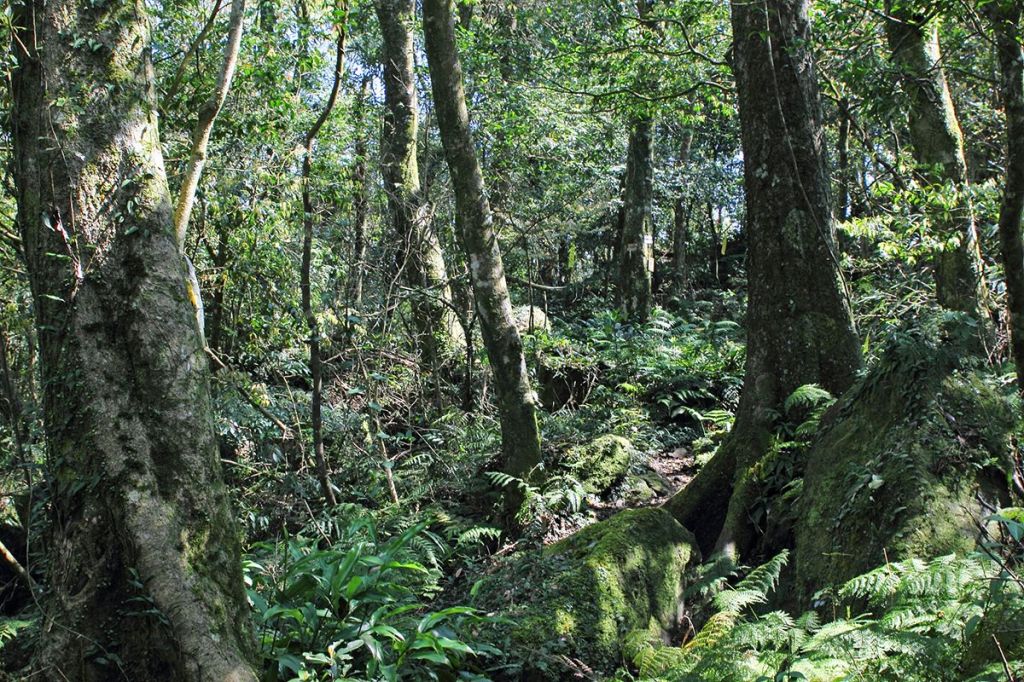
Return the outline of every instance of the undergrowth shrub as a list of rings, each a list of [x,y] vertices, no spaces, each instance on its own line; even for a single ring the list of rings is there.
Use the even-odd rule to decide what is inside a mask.
[[[259,544],[244,562],[249,599],[255,613],[260,654],[264,663],[264,681],[357,680],[375,681],[456,679],[481,680],[486,659],[499,651],[474,639],[475,626],[494,619],[461,604],[431,612],[428,600],[438,591],[439,570],[425,562],[416,542],[426,534],[425,524],[418,524],[389,539],[380,538],[372,521],[360,518],[347,525],[334,540],[326,534],[313,538],[299,535],[280,542]]]

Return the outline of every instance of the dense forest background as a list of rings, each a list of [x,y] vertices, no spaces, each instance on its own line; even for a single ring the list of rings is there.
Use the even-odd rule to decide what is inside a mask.
[[[1024,469],[1020,394],[1024,369],[1024,10],[1016,0],[559,0],[5,0],[0,124],[0,680],[992,680],[1024,680]]]

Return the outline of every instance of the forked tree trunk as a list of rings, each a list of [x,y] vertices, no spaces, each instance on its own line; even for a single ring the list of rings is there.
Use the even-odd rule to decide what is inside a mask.
[[[962,133],[942,66],[936,21],[929,22],[914,12],[906,0],[894,4],[891,0],[886,3],[889,18],[885,21],[885,31],[909,106],[909,129],[914,157],[919,169],[920,180],[925,184],[938,187],[949,183],[958,194],[958,201],[949,218],[936,218],[932,223],[939,237],[949,244],[934,256],[934,275],[938,303],[945,308],[976,314],[983,310],[986,297],[982,277],[982,264],[976,227],[970,198]]]
[[[201,681],[256,680],[248,659],[253,647],[242,580],[239,541],[226,487],[222,484],[209,392],[207,363],[186,286],[187,271],[176,242],[169,194],[159,142],[148,21],[142,0],[111,0],[101,3],[78,0],[31,0],[13,6],[17,38],[10,43],[18,66],[12,72],[14,165],[18,212],[39,332],[52,508],[47,581],[51,591],[34,658],[38,679],[91,681],[112,679]]]
[[[747,214],[749,299],[746,325],[748,342],[744,384],[735,426],[715,457],[688,486],[666,504],[678,520],[695,532],[702,548],[746,553],[757,540],[750,514],[757,490],[754,479],[756,467],[768,450],[770,437],[784,400],[799,386],[815,382],[836,395],[849,386],[859,365],[859,347],[838,266],[817,84],[812,54],[807,0],[769,0],[765,4],[734,0],[731,14],[736,47],[732,63],[738,91],[744,158]]]
[[[620,311],[625,318],[643,322],[649,317],[653,303],[654,241],[652,218],[653,186],[653,123],[648,116],[634,122],[630,134],[628,143],[621,240],[618,249],[618,271],[616,283],[616,297]]]
[[[453,309],[444,258],[427,203],[420,190],[417,148],[418,116],[413,37],[415,2],[411,0],[376,0],[376,8],[383,36],[383,64],[386,106],[382,144],[383,173],[393,233],[400,244],[399,257],[404,281],[413,294],[412,304],[415,339],[425,368],[434,368],[454,359],[465,340]]]
[[[541,461],[540,437],[536,411],[536,397],[530,386],[521,339],[515,325],[498,242],[470,130],[461,69],[455,45],[455,32],[452,0],[424,0],[424,27],[429,68],[440,133],[455,192],[458,231],[470,268],[470,277],[483,338],[494,375],[502,433],[502,448],[505,472],[521,478],[529,477]]]

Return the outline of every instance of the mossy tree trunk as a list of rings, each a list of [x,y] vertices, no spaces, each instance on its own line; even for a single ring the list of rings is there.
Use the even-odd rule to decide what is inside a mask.
[[[416,345],[421,352],[424,366],[434,368],[454,359],[464,342],[463,333],[453,309],[445,262],[438,237],[434,229],[430,208],[421,192],[417,156],[418,110],[414,57],[413,33],[415,3],[411,0],[376,0],[375,4],[383,39],[382,53],[385,91],[385,109],[382,151],[383,173],[393,233],[400,244],[399,259],[404,281],[413,294],[413,319]]]
[[[982,264],[973,210],[970,199],[963,137],[941,61],[937,21],[929,20],[927,8],[915,7],[911,0],[887,0],[886,35],[908,104],[908,124],[913,155],[919,169],[919,180],[925,185],[936,189],[948,183],[959,195],[952,217],[936,219],[934,226],[946,246],[934,256],[934,276],[938,303],[948,309],[978,314],[982,311],[986,299],[982,277]]]
[[[13,6],[17,37],[11,44],[17,65],[12,74],[14,163],[18,216],[39,331],[52,509],[47,582],[51,591],[34,659],[39,679],[92,681],[113,679],[197,681],[256,680],[248,659],[252,647],[241,570],[239,542],[226,488],[222,485],[209,392],[207,363],[186,285],[187,271],[175,239],[169,193],[159,142],[148,20],[142,1],[30,0]]]
[[[503,467],[506,472],[520,478],[529,477],[541,461],[540,436],[536,411],[536,398],[529,382],[521,338],[516,328],[504,272],[501,254],[471,134],[460,63],[456,51],[453,0],[425,0],[423,7],[426,48],[439,129],[455,192],[458,233],[469,264],[474,300],[484,342],[494,375],[502,434]]]
[[[1001,76],[1001,94],[1006,117],[1007,145],[1004,192],[999,219],[999,233],[1007,292],[1011,351],[1017,372],[1019,390],[1024,394],[1024,244],[1021,233],[1024,216],[1024,52],[1021,45],[1021,21],[1022,11],[1019,3],[1008,0],[998,0],[986,6],[995,33]]]
[[[649,317],[653,302],[654,240],[652,215],[653,195],[653,123],[650,117],[645,116],[634,121],[630,132],[628,145],[621,235],[617,253],[618,257],[616,287],[616,297],[619,308],[625,318],[643,322]]]
[[[715,457],[684,490],[667,503],[680,523],[694,531],[702,547],[746,552],[757,539],[749,514],[757,490],[751,474],[767,450],[775,420],[785,398],[801,385],[815,382],[837,395],[850,385],[859,364],[859,347],[838,266],[818,90],[810,42],[807,0],[772,0],[764,4],[736,1],[731,5],[735,45],[733,68],[737,85],[744,157],[747,217],[749,299],[747,317],[748,346],[743,389],[734,429]]]

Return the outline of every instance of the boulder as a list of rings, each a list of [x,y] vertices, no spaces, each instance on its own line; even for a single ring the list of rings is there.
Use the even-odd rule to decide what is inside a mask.
[[[625,660],[624,649],[626,636],[641,630],[666,642],[675,641],[681,625],[684,576],[701,558],[691,535],[662,509],[640,509],[621,512],[544,549],[513,556],[479,584],[475,605],[509,619],[494,626],[491,639],[511,660],[524,662],[522,669],[507,674],[507,679],[552,680],[572,679],[582,671],[589,670],[588,678],[612,674]]]
[[[513,316],[516,327],[520,334],[531,333],[538,331],[549,331],[551,328],[551,323],[543,309],[536,306],[525,305],[513,308]]]
[[[589,443],[569,448],[562,463],[576,479],[580,481],[585,491],[590,494],[601,496],[610,491],[614,486],[625,478],[629,470],[634,450],[630,441],[617,435],[608,434],[599,437]]]

